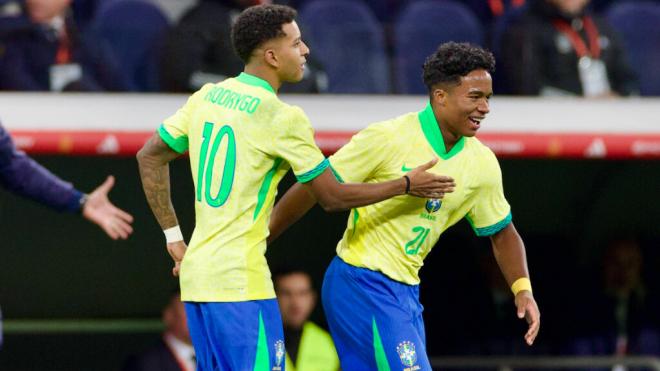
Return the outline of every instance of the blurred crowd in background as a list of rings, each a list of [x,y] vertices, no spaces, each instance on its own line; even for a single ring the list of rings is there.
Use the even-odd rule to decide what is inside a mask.
[[[653,0],[298,0],[276,1],[299,9],[298,21],[311,51],[304,82],[283,88],[284,93],[425,94],[420,78],[422,61],[440,44],[447,41],[468,41],[488,48],[495,54],[498,64],[494,80],[496,94],[527,95],[624,96],[660,96],[660,27],[660,1]],[[242,8],[271,0],[0,0],[0,89],[19,91],[85,91],[192,92],[209,82],[215,82],[241,73],[242,65],[231,49],[230,25]]]

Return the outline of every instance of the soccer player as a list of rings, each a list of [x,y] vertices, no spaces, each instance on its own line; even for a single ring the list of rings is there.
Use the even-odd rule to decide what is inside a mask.
[[[266,5],[249,8],[240,14],[232,28],[232,39],[235,50],[245,64],[244,72],[237,77],[206,85],[192,95],[184,106],[167,119],[137,155],[144,190],[151,208],[166,236],[168,250],[175,262],[173,273],[180,274],[181,289],[192,339],[200,369],[245,370],[278,370],[284,368],[284,351],[282,323],[265,255],[268,224],[278,184],[289,168],[327,210],[344,209],[372,203],[407,193],[423,197],[440,197],[452,190],[454,180],[426,172],[437,160],[431,160],[404,176],[377,184],[339,184],[328,167],[328,162],[314,143],[311,125],[301,109],[281,102],[275,94],[283,82],[296,82],[302,79],[308,49],[302,40],[293,9],[285,6]],[[188,150],[195,191],[196,224],[188,249],[183,240],[170,197],[168,162]]]
[[[443,231],[463,218],[467,218],[477,235],[490,237],[496,259],[515,296],[518,317],[527,319],[529,327],[524,339],[531,346],[539,330],[540,314],[532,293],[526,262],[524,245],[511,220],[510,207],[504,196],[499,165],[493,152],[474,138],[489,110],[489,99],[493,93],[491,75],[495,62],[491,53],[469,44],[445,43],[428,58],[423,68],[423,78],[429,92],[429,103],[419,112],[409,113],[385,122],[373,124],[355,135],[349,143],[328,159],[337,176],[348,182],[385,181],[399,177],[431,155],[436,155],[441,159],[430,171],[450,175],[456,182],[455,191],[441,200],[432,197],[427,200],[402,196],[352,210],[345,233],[337,247],[338,257],[334,258],[325,275],[322,292],[322,301],[343,370],[389,370],[402,365],[410,370],[431,370],[425,347],[425,337],[421,305],[419,301],[419,271],[425,258]],[[276,205],[270,225],[272,239],[307,211],[316,201],[296,183]]]

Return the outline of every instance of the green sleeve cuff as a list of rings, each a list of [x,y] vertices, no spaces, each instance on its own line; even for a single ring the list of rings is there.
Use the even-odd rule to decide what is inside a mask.
[[[188,137],[185,135],[175,138],[166,130],[162,123],[158,130],[158,132],[162,140],[173,150],[181,154],[185,153],[188,148]]]
[[[497,233],[506,227],[511,223],[512,219],[512,215],[510,212],[504,219],[490,226],[480,228],[476,228],[473,222],[470,217],[466,215],[466,218],[474,230],[476,235],[480,237],[486,237],[491,236]]]
[[[314,179],[320,175],[329,165],[329,161],[326,157],[321,163],[311,170],[301,175],[296,175],[298,182],[302,183],[306,183]]]

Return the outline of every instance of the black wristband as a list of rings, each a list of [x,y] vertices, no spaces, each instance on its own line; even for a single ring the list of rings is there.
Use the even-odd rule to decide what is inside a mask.
[[[404,180],[405,178],[406,183],[405,194],[408,194],[410,191],[410,179],[407,175],[403,175]]]

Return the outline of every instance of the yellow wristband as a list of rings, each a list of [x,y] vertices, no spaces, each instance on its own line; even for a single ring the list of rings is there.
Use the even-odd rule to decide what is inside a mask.
[[[532,292],[532,289],[531,282],[528,277],[523,277],[518,279],[512,284],[511,289],[515,297],[520,291],[527,290],[531,292]]]

